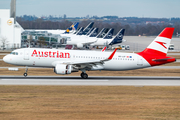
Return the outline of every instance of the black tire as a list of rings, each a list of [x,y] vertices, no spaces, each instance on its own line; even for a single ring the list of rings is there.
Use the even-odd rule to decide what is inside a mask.
[[[87,79],[88,77],[89,76],[85,73],[81,73],[81,77],[84,79]]]
[[[80,75],[82,79],[84,74],[84,73],[82,72]]]
[[[24,77],[28,76],[27,75],[27,73],[24,73]]]

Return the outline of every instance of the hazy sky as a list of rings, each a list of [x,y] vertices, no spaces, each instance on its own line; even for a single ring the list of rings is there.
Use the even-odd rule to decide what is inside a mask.
[[[180,0],[17,0],[16,4],[17,6],[16,10],[17,16],[25,15],[35,15],[39,17],[43,15],[47,15],[45,16],[51,15],[62,16],[65,14],[69,17],[84,17],[88,15],[91,16],[97,15],[98,17],[109,15],[113,15],[121,17],[146,17],[165,18],[176,17],[180,17]],[[9,9],[11,0],[0,0],[0,9]]]

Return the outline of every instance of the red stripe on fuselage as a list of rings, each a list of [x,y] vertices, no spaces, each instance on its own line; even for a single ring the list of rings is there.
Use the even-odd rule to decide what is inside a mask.
[[[167,63],[173,62],[177,60],[176,59],[171,57],[166,56],[166,53],[161,52],[153,49],[147,48],[145,50],[139,53],[136,53],[141,56],[152,66],[161,65]],[[164,61],[152,61],[155,59],[164,59],[165,58],[171,58],[173,59],[169,59]]]

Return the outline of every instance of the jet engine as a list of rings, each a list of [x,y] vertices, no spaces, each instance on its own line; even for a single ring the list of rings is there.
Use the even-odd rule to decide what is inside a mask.
[[[77,43],[77,48],[83,48],[83,44],[81,43]]]
[[[67,74],[71,74],[72,68],[72,66],[71,65],[57,64],[54,69],[54,72],[57,74],[64,74],[62,75]]]

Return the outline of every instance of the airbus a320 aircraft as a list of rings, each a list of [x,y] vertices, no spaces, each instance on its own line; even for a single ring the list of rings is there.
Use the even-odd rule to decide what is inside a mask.
[[[176,59],[171,57],[166,56],[167,54],[168,49],[173,34],[174,28],[165,28],[154,40],[145,50],[139,53],[124,53],[116,52],[116,48],[113,52],[91,51],[69,50],[48,49],[34,48],[26,48],[14,50],[11,54],[6,55],[3,59],[5,62],[10,64],[31,67],[47,67],[54,68],[54,72],[57,74],[70,74],[73,72],[82,71],[81,76],[83,78],[88,78],[86,71],[95,70],[99,70],[118,71],[138,69],[160,65],[176,61]],[[27,76],[27,67],[26,69],[26,73],[25,71],[24,76]]]
[[[38,29],[34,30],[30,29],[31,30],[27,29],[25,30],[28,31],[47,31],[49,33],[55,34],[59,34],[63,36],[75,33],[77,30],[77,28],[79,24],[79,22],[74,22],[76,23],[73,23],[70,27],[65,30],[57,30],[59,29],[55,30],[36,30]]]

